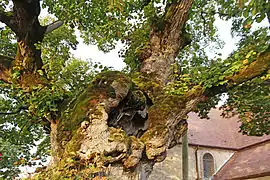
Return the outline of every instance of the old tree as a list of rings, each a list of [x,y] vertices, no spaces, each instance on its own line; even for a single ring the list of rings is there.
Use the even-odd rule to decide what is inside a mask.
[[[261,135],[270,133],[269,116],[270,103],[269,98],[269,62],[270,56],[269,39],[270,5],[268,0],[207,0],[131,0],[127,1],[117,0],[93,1],[71,0],[1,0],[0,5],[1,36],[0,43],[0,102],[0,156],[0,177],[11,178],[15,176],[20,165],[33,165],[33,159],[42,158],[50,152],[51,160],[48,166],[42,169],[34,178],[39,179],[90,179],[98,175],[114,179],[147,179],[155,163],[163,160],[166,156],[166,150],[175,145],[187,128],[187,113],[196,111],[204,118],[210,108],[216,105],[222,93],[227,93],[228,97],[224,112],[237,111],[242,123],[240,130],[247,135]],[[76,49],[75,28],[79,30],[85,42],[95,44],[102,50],[106,52],[114,48],[116,43],[120,41],[126,46],[118,53],[128,66],[123,72],[111,71],[105,68],[100,73],[89,63],[75,59],[70,53],[70,48]],[[217,28],[214,23],[218,19],[232,22],[231,34],[238,40],[237,49],[225,59],[218,52],[223,44],[217,32]],[[41,8],[46,8],[54,17],[39,18]],[[36,146],[38,151],[34,154],[29,151]],[[253,30],[255,23],[258,28]]]

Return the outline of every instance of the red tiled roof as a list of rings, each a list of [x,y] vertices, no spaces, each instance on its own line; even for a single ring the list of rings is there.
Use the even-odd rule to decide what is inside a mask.
[[[253,178],[265,176],[270,176],[270,141],[257,145],[248,147],[241,150],[235,153],[229,161],[218,171],[214,177],[214,180],[235,180],[239,179]]]
[[[201,119],[194,113],[190,113],[188,121],[189,124],[188,137],[189,144],[215,147],[233,149],[240,149],[249,146],[253,144],[259,143],[270,139],[270,136],[266,136],[258,137],[242,135],[242,134],[238,132],[240,128],[239,129],[240,124],[237,115],[231,118],[224,118],[220,116],[221,111],[216,109],[212,109],[209,114],[210,119]]]

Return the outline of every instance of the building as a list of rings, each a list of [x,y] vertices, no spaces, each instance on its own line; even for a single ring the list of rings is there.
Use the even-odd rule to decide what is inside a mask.
[[[189,147],[188,151],[189,155],[189,180],[203,180],[207,179],[222,180],[240,180],[244,179],[265,180],[270,180],[270,136],[256,137],[242,135],[239,131],[238,133],[240,124],[236,116],[229,118],[223,118],[219,115],[222,113],[218,110],[214,109],[209,112],[210,119],[200,119],[197,115],[193,113],[189,115],[189,126],[188,135]],[[168,150],[167,158],[163,162],[155,164],[153,172],[150,177],[150,180],[182,180],[182,172],[181,143],[173,148]]]

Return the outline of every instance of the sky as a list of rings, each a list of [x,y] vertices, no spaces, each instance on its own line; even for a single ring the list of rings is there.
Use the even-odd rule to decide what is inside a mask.
[[[112,67],[116,70],[120,70],[124,68],[126,66],[124,62],[123,63],[123,58],[118,57],[118,52],[123,46],[123,44],[119,43],[121,42],[117,43],[116,48],[111,51],[107,53],[100,51],[96,45],[87,45],[83,43],[83,39],[80,36],[80,35],[79,31],[76,31],[77,39],[79,43],[76,50],[71,50],[71,52],[75,57],[80,59],[85,60],[91,59],[94,62],[99,62],[103,65],[110,67]],[[219,20],[215,21],[216,28],[217,26],[218,28],[218,35],[219,33],[221,39],[225,42],[224,48],[220,51],[222,55],[221,58],[226,58],[232,51],[236,49],[236,45],[237,39],[232,38],[230,31],[232,24],[231,26],[231,21],[223,21],[219,19]],[[40,17],[44,17],[48,15],[48,13],[47,9],[42,9],[40,16]],[[215,57],[215,53],[213,52],[208,52],[209,56]]]
[[[79,43],[77,47],[77,50],[73,50],[71,51],[74,56],[83,60],[90,59],[95,62],[99,62],[104,65],[112,67],[117,70],[121,70],[125,67],[125,63],[124,63],[122,58],[118,57],[118,51],[124,46],[120,43],[116,44],[116,48],[108,53],[105,53],[99,50],[98,49],[96,45],[88,45],[84,44],[82,38],[79,37],[79,32],[76,32],[78,39]],[[219,20],[215,21],[215,24],[218,30],[218,33],[220,37],[225,43],[224,48],[219,50],[219,52],[223,55],[220,57],[225,58],[237,48],[236,44],[239,40],[240,39],[231,36],[231,32],[232,22],[230,21],[225,21],[219,19]],[[268,24],[267,20],[265,19],[260,25],[255,23],[253,24],[252,31],[256,30],[259,27],[263,26],[267,26]],[[214,52],[208,52],[209,56],[215,57],[213,56],[215,56]]]
[[[83,60],[87,60],[91,59],[94,62],[99,62],[103,65],[110,67],[112,67],[116,70],[120,70],[124,68],[125,67],[125,63],[123,62],[123,58],[118,57],[118,52],[123,46],[123,44],[119,43],[117,43],[116,48],[113,50],[107,53],[100,51],[96,45],[87,45],[83,43],[83,39],[81,37],[80,39],[80,34],[77,30],[76,33],[79,43],[76,50],[71,50],[71,52],[75,57]],[[224,47],[218,51],[223,55],[220,57],[225,58],[236,49],[236,43],[237,43],[239,39],[231,37],[231,29],[232,25],[231,21],[223,21],[219,19],[215,21],[215,24],[218,30],[218,33],[220,37],[225,43]],[[47,9],[42,9],[40,16],[41,18],[46,16],[49,14],[48,13]],[[209,51],[208,50],[208,55],[214,57],[216,53]],[[265,19],[260,25],[261,27],[261,24],[267,26],[268,24],[267,20]],[[257,24],[253,24],[252,30],[254,30],[260,26]],[[4,24],[0,23],[0,28],[2,24],[3,25]]]
[[[117,43],[117,44],[115,49],[107,53],[100,51],[96,45],[87,45],[83,43],[83,39],[79,37],[79,33],[75,33],[77,34],[79,43],[76,50],[73,50],[71,51],[73,55],[77,58],[84,59],[82,60],[90,59],[94,62],[99,62],[103,65],[110,67],[112,67],[116,70],[120,70],[124,68],[125,67],[125,63],[124,63],[122,58],[118,57],[118,51],[124,46],[120,43]]]
[[[123,46],[123,44],[119,43],[117,43],[116,48],[108,53],[105,53],[99,50],[98,49],[96,45],[87,45],[83,43],[83,39],[79,37],[79,33],[77,30],[76,34],[78,38],[79,43],[76,50],[71,51],[73,55],[77,58],[84,59],[82,60],[90,59],[95,62],[99,62],[104,65],[113,67],[114,69],[119,70],[123,69],[125,67],[125,63],[124,63],[122,58],[118,57],[118,52]],[[226,58],[232,51],[236,49],[236,44],[238,40],[234,38],[232,38],[230,31],[232,24],[231,26],[231,21],[225,21],[219,20],[215,22],[215,24],[218,28],[218,33],[220,37],[225,43],[224,48],[219,52],[222,52],[222,58]],[[214,57],[214,52],[208,52],[210,56]]]

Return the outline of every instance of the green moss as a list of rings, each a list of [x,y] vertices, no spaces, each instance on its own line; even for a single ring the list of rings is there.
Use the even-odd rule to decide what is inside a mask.
[[[199,96],[203,94],[201,93],[205,92],[203,91],[203,87],[199,85],[195,86],[190,90],[186,93],[184,98],[187,100],[189,100]]]
[[[182,108],[185,108],[186,102],[186,101],[183,97],[175,95],[163,95],[158,97],[158,101],[152,106],[150,107],[149,112],[149,119],[148,117],[149,126],[150,128],[159,125],[166,124],[169,118],[171,118],[170,115],[174,115],[173,116]]]
[[[103,87],[107,87],[105,86],[109,87],[113,81],[117,80],[118,81],[125,82],[129,82],[129,79],[125,76],[126,75],[118,71],[106,71],[101,73],[96,76],[92,83],[94,86]]]
[[[81,135],[81,128],[80,128],[75,132],[73,133],[72,138],[67,144],[65,147],[65,152],[64,156],[69,157],[71,157],[76,156],[76,152],[80,149],[81,141],[83,138],[84,137],[82,133]]]
[[[125,75],[119,72],[115,71],[108,71],[106,72],[100,73],[87,88],[78,98],[75,103],[73,108],[70,108],[72,113],[67,117],[61,119],[61,125],[62,129],[60,130],[67,130],[72,131],[77,128],[80,124],[81,122],[86,121],[89,119],[89,114],[96,116],[102,115],[102,113],[96,106],[100,103],[104,101],[104,99],[108,99],[109,97],[114,98],[116,97],[115,90],[111,85],[114,81],[124,83],[124,85],[128,85],[132,83],[130,81],[129,79],[125,77]]]
[[[155,75],[153,74],[144,74],[137,72],[136,74],[135,72],[133,76],[132,74],[132,80],[135,84],[136,85],[143,90],[152,90],[158,87],[160,87],[161,84],[158,82],[154,80]]]
[[[108,140],[111,142],[115,141],[118,142],[122,142],[126,141],[128,137],[125,132],[125,131],[119,128],[110,127],[110,134]]]
[[[90,179],[87,175],[101,170],[92,162],[85,162],[77,156],[77,152],[81,146],[81,142],[84,137],[82,130],[80,126],[83,121],[90,121],[89,117],[99,118],[103,114],[102,110],[105,108],[99,104],[109,98],[116,98],[116,90],[113,88],[116,86],[120,88],[126,88],[131,86],[131,82],[128,77],[127,79],[123,73],[111,71],[99,74],[95,79],[81,95],[77,99],[74,104],[70,109],[71,114],[67,114],[60,119],[60,123],[58,127],[58,139],[60,143],[66,138],[67,130],[71,134],[67,141],[67,143],[63,146],[64,152],[59,153],[61,159],[58,165],[51,170],[45,172],[40,175],[41,179],[62,179],[66,178],[71,180],[81,172],[80,179]],[[126,134],[124,130],[115,128],[110,128],[110,135],[109,140],[114,141],[127,143],[131,140]],[[111,156],[98,155],[101,161],[108,162],[113,158]],[[115,86],[111,86],[113,82]],[[143,98],[139,96],[139,94],[138,97]]]
[[[147,143],[150,139],[154,138],[155,136],[164,137],[168,134],[168,128],[167,126],[163,124],[164,125],[158,125],[152,128],[148,129],[149,130],[145,133],[143,135],[140,139],[143,143]]]
[[[161,94],[162,94],[162,87],[161,83],[155,80],[155,75],[153,74],[145,74],[137,72],[132,75],[132,81],[139,89],[148,94],[148,96],[153,100],[151,101],[155,101],[156,97]]]

